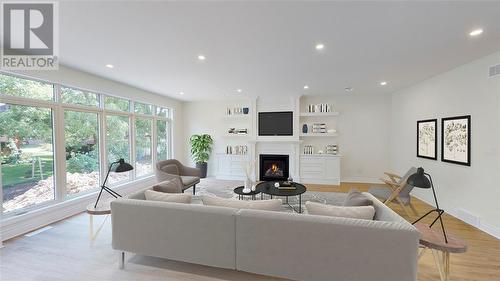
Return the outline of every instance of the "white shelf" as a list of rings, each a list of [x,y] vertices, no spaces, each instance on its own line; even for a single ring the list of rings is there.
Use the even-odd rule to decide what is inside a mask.
[[[303,137],[335,137],[339,135],[338,133],[305,133],[307,134],[302,133],[298,136]]]
[[[224,115],[223,118],[226,119],[246,119],[250,118],[251,115],[249,114],[234,114],[230,115]]]
[[[328,154],[324,153],[322,154],[300,154],[300,157],[341,157],[341,155],[339,154]]]
[[[320,117],[333,116],[337,116],[341,113],[337,112],[312,112],[314,113],[306,112],[302,112],[298,115],[301,117]]]
[[[250,135],[248,134],[225,134],[224,137],[229,138],[250,138]]]

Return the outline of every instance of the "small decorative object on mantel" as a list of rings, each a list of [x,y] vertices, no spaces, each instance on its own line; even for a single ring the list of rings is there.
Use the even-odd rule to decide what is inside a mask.
[[[435,160],[437,160],[437,119],[431,119],[427,120],[423,120],[417,121],[417,157],[425,158]]]
[[[303,124],[302,131],[302,133],[306,134],[307,132],[308,134],[308,128],[307,124]]]
[[[307,155],[311,155],[314,154],[314,147],[311,145],[305,145],[303,149],[303,154]]]
[[[470,160],[471,146],[470,147],[471,139],[471,118],[470,114],[465,116],[452,117],[446,118],[442,118],[442,124],[441,128],[442,132],[441,139],[441,161],[462,165],[470,166],[471,164]]]
[[[244,107],[243,110],[243,114],[247,115],[249,112],[249,108],[248,107]]]

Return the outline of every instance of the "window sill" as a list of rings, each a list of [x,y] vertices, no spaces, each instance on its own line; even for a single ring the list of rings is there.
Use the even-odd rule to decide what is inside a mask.
[[[54,201],[45,206],[29,209],[20,214],[4,214],[2,219],[1,228],[1,233],[0,237],[4,240],[10,239],[39,228],[85,211],[86,207],[96,199],[99,189],[95,191],[73,198],[58,202]],[[151,175],[113,187],[114,190],[122,194],[127,194],[154,184],[155,180],[153,175]]]

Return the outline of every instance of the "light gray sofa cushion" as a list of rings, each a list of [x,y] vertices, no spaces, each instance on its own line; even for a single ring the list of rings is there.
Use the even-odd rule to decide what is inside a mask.
[[[272,211],[282,211],[282,202],[280,199],[260,200],[243,200],[229,199],[211,196],[203,196],[202,201],[204,205],[213,206],[217,206],[234,208],[241,209],[254,209]]]
[[[118,199],[111,202],[112,218],[112,243],[113,249],[151,256],[217,267],[235,269],[236,244],[235,239],[235,217],[238,210],[224,207],[211,207],[200,205],[171,203],[129,199]]]
[[[305,205],[307,209],[308,214],[314,215],[318,215],[336,217],[353,218],[357,219],[372,220],[375,214],[375,210],[373,206],[339,206],[322,204],[320,203],[307,201]]]
[[[145,193],[146,200],[155,201],[178,203],[190,204],[191,202],[191,196],[190,194],[178,193],[169,193],[159,192],[151,190],[146,190]]]
[[[417,256],[419,233],[411,224],[402,224],[391,222],[373,221],[277,212],[271,212],[256,210],[240,210],[236,223],[236,239],[237,247],[236,266],[239,270],[295,280],[326,281],[415,281],[417,269]]]
[[[343,204],[343,206],[368,206],[373,205],[373,201],[370,198],[359,191],[355,189],[350,189],[347,195]]]

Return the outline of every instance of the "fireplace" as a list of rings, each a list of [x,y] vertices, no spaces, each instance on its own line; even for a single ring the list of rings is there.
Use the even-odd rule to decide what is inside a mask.
[[[259,156],[260,161],[259,162],[259,179],[262,181],[283,181],[288,179],[289,175],[289,155],[261,154]]]

